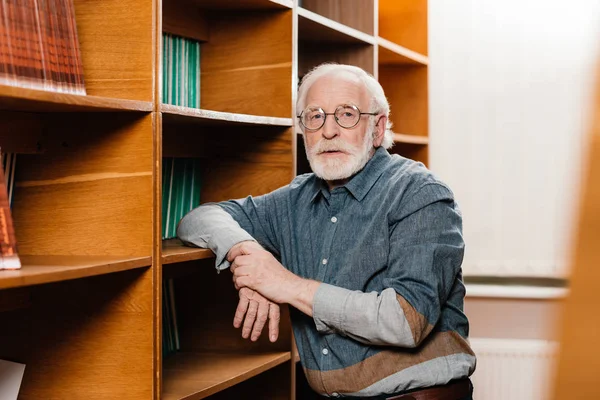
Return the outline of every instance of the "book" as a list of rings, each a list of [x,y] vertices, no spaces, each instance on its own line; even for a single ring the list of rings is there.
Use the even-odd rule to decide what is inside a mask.
[[[162,103],[195,108],[200,108],[200,44],[198,41],[166,33],[163,33],[163,84]]]
[[[186,214],[200,204],[200,191],[201,187],[200,172],[200,160],[192,158],[168,158],[163,158],[162,179],[162,239],[168,239],[175,238],[178,223]]]
[[[0,270],[5,269],[10,269],[12,270],[21,268],[21,264],[17,249],[17,244],[10,206],[9,193],[7,186],[7,181],[5,178],[4,168],[0,168]],[[11,186],[12,184],[12,175],[11,177]],[[10,174],[14,174],[13,170]],[[12,185],[11,187],[11,194],[12,192]]]
[[[80,47],[77,32],[73,0],[2,0],[0,4],[0,84],[36,89],[86,95],[83,72]]]
[[[23,377],[25,368],[25,364],[18,363],[4,360],[0,360],[0,399],[5,400],[17,400],[18,395]]]

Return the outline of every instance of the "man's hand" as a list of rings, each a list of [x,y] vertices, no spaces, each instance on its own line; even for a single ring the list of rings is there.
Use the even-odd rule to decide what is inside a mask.
[[[274,343],[277,339],[279,334],[280,308],[279,304],[270,301],[255,291],[249,288],[241,288],[235,285],[239,292],[239,301],[234,318],[233,326],[239,328],[243,322],[242,337],[246,339],[250,337],[252,341],[257,341],[268,319],[269,322],[269,340]],[[257,242],[251,241],[246,241],[237,244],[232,247],[228,253],[227,259],[230,263],[239,255],[249,254],[250,251],[265,251]]]
[[[252,289],[271,301],[279,304],[286,303],[291,305],[307,315],[312,317],[313,300],[320,283],[316,281],[302,278],[292,273],[279,263],[272,254],[262,248],[258,243],[247,241],[238,244],[230,249],[227,260],[231,262],[230,270],[233,274],[233,281],[237,289],[246,288]]]
[[[258,246],[248,242],[243,242],[235,252],[230,251],[230,255],[235,256],[230,268],[234,275],[234,281],[236,288],[241,288],[246,287],[255,290],[268,299],[277,303],[282,303],[289,302],[289,295],[302,279],[289,271],[278,262],[272,254]]]
[[[234,318],[234,327],[239,328],[243,321],[242,337],[246,339],[251,335],[251,341],[257,341],[268,319],[269,322],[269,338],[271,342],[275,342],[278,338],[280,317],[280,306],[270,301],[255,291],[248,288],[244,287],[239,290],[239,301]]]

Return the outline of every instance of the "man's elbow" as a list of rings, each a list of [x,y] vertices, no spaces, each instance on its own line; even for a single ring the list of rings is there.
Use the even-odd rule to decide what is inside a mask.
[[[191,220],[191,212],[187,213],[179,222],[176,231],[177,236],[182,242],[186,243],[190,243],[192,239],[193,235],[193,224]]]

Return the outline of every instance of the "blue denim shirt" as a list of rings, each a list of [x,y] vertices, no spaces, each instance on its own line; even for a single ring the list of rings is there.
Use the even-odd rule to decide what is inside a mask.
[[[329,190],[326,183],[312,174],[299,175],[288,185],[266,195],[219,203],[215,206],[201,206],[182,219],[178,233],[184,242],[211,248],[216,252],[218,268],[227,268],[226,254],[233,244],[250,238],[248,234],[280,259],[283,265],[297,275],[322,282],[315,295],[312,318],[292,308],[292,324],[302,364],[309,382],[315,391],[328,396],[371,396],[436,385],[471,375],[475,367],[475,357],[468,343],[468,321],[463,312],[465,289],[462,281],[461,266],[464,250],[461,215],[451,191],[422,165],[379,148],[365,167],[344,186]],[[219,216],[219,207],[232,217],[231,223]]]

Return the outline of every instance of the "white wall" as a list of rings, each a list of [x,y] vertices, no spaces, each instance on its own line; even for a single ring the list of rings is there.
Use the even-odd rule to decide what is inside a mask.
[[[568,261],[574,213],[577,207],[578,180],[582,163],[582,144],[589,124],[594,65],[600,59],[600,0],[429,0],[430,165],[432,170],[453,188],[464,215],[464,228],[467,250],[463,267],[465,274],[549,276],[561,276]]]

